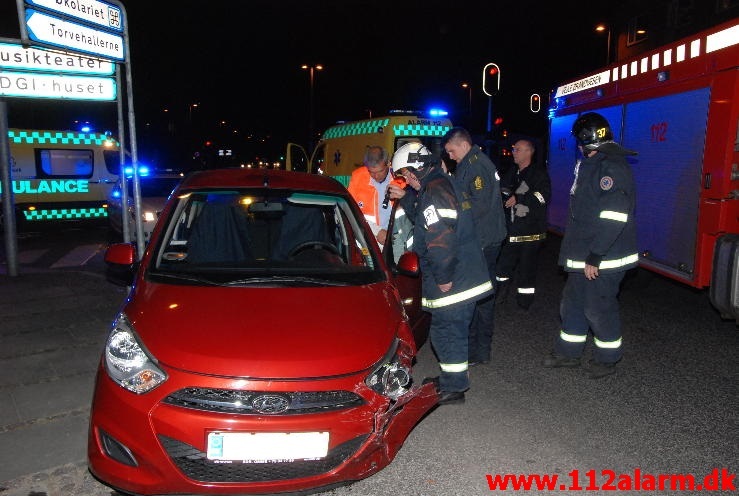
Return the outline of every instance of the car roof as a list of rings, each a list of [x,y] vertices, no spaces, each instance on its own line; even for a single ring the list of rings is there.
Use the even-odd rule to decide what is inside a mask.
[[[279,189],[300,189],[347,196],[348,192],[344,186],[336,180],[328,176],[275,169],[247,169],[235,168],[233,169],[218,169],[192,172],[185,177],[180,185],[180,189],[223,188],[234,187],[259,187],[266,186]]]

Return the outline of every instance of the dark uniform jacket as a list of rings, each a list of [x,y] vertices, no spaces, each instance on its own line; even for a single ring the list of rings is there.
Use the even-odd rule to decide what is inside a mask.
[[[516,205],[510,208],[505,208],[508,231],[508,237],[527,236],[541,234],[545,234],[547,230],[547,208],[551,195],[551,182],[548,173],[544,167],[532,164],[521,170],[514,164],[504,175],[501,181],[502,187],[507,189],[516,199]]]
[[[501,200],[500,181],[496,167],[477,145],[473,145],[470,150],[457,165],[454,175],[464,192],[468,194],[472,202],[474,216],[482,248],[493,244],[499,244],[505,239],[507,231],[505,217]]]
[[[615,142],[601,144],[594,156],[583,159],[576,168],[575,179],[570,195],[570,205],[568,221],[560,251],[559,262],[567,272],[583,272],[585,263],[598,267],[600,271],[623,271],[637,266],[638,256],[634,213],[635,207],[635,186],[630,165],[624,156],[636,153],[625,149]]]
[[[488,275],[483,254],[476,232],[470,202],[463,199],[463,194],[452,178],[435,166],[421,181],[421,188],[418,192],[415,208],[415,221],[413,239],[413,249],[420,257],[422,277],[422,306],[427,312],[452,307],[456,304],[473,302],[492,294],[493,287]],[[451,291],[443,293],[438,286],[452,281]]]

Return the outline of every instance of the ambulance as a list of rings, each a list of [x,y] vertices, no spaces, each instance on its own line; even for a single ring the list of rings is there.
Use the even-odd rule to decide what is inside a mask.
[[[305,147],[289,142],[286,158],[286,169],[304,171],[332,176],[347,187],[352,173],[358,167],[363,166],[363,157],[368,146],[378,145],[384,147],[391,157],[397,148],[408,142],[421,141],[435,154],[440,154],[442,150],[441,142],[444,135],[452,127],[452,123],[446,116],[446,112],[435,109],[428,112],[393,110],[386,116],[347,122],[341,122],[326,129],[309,160]]]
[[[710,287],[710,300],[723,317],[739,320],[739,20],[735,19],[629,59],[623,60],[578,79],[567,81],[552,90],[549,112],[550,129],[547,165],[552,182],[552,193],[549,208],[550,230],[562,233],[566,227],[569,199],[577,156],[576,142],[571,133],[572,125],[581,113],[594,111],[603,115],[611,125],[615,140],[639,154],[630,159],[636,185],[636,223],[641,267],[697,289]]]
[[[18,228],[69,221],[84,221],[107,220],[107,197],[119,177],[120,164],[119,144],[107,134],[72,131],[9,129],[8,137],[10,152],[10,175]],[[0,183],[0,195],[6,191],[6,185]]]

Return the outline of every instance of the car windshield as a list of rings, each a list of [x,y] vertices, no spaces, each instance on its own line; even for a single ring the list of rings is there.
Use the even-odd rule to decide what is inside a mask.
[[[260,188],[258,189],[181,191],[171,212],[149,272],[150,276],[188,283],[243,285],[283,285],[366,284],[383,279],[385,274],[378,268],[378,256],[367,240],[372,233],[365,232],[363,223],[344,197],[300,191]]]

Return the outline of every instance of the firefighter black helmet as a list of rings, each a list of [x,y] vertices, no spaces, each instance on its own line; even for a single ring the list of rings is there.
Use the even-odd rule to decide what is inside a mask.
[[[575,137],[579,145],[588,150],[595,150],[601,143],[613,141],[613,134],[607,120],[600,114],[594,112],[590,112],[581,115],[574,123],[572,129],[572,133]]]

